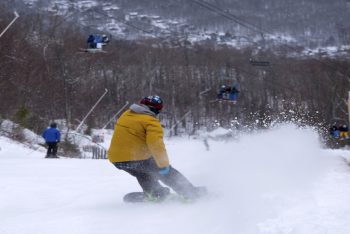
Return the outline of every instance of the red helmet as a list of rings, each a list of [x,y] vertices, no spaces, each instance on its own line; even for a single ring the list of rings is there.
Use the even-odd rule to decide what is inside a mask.
[[[160,111],[163,107],[163,103],[162,99],[158,96],[155,95],[153,96],[144,97],[140,102],[140,103],[145,105],[151,108],[153,108],[157,110],[158,111]]]

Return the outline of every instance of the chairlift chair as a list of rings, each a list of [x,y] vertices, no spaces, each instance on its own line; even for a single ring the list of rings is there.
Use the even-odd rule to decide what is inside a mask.
[[[259,67],[266,67],[270,66],[270,62],[268,61],[259,61],[251,59],[249,61],[251,65]]]
[[[219,102],[224,101],[231,102],[229,103],[235,104],[237,103],[238,93],[240,92],[239,85],[237,84],[235,84],[232,86],[221,85],[220,90],[219,88],[219,92],[217,95],[217,99]]]
[[[109,39],[104,33],[103,35],[97,34],[90,34],[87,40],[87,43],[88,47],[84,49],[85,48],[81,48],[80,51],[84,52],[93,53],[105,53],[107,52],[103,50],[103,47],[107,45],[109,43]]]

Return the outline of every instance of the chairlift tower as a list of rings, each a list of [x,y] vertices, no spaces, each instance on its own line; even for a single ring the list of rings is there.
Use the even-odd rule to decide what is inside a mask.
[[[105,88],[105,91],[94,105],[89,111],[80,123],[75,130],[77,132],[79,132],[80,129],[89,115],[90,115],[95,108],[97,106],[107,93],[108,91],[109,90]]]
[[[0,37],[1,38],[12,25],[17,19],[19,16],[19,15],[16,11],[14,12],[15,16],[14,19],[10,22],[6,28],[1,32]]]

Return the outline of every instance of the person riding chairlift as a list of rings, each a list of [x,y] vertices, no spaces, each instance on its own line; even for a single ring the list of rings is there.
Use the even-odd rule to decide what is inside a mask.
[[[108,42],[109,44],[109,38],[104,33],[102,36],[97,34],[96,35],[90,34],[87,40],[89,50],[90,49],[102,49],[103,46],[107,45]]]
[[[231,86],[222,85],[220,88],[218,95],[218,99],[221,100],[225,100],[235,102],[237,101],[237,99],[239,91],[237,87],[235,86],[231,87]]]

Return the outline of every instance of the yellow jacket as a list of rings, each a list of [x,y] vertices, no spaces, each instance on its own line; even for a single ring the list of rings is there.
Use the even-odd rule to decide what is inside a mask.
[[[108,153],[109,162],[120,162],[144,160],[148,159],[152,157],[154,158],[159,168],[163,168],[169,166],[169,161],[163,140],[163,130],[159,121],[156,117],[154,113],[150,111],[148,107],[143,105],[133,104],[128,110],[121,115],[116,124]]]

